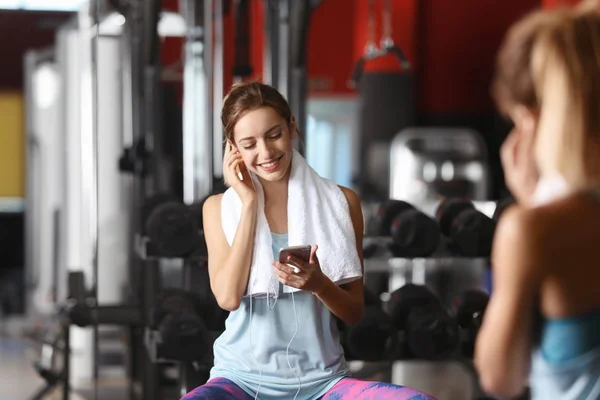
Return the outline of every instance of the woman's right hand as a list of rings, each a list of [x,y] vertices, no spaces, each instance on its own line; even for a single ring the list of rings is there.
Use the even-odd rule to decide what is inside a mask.
[[[241,155],[237,149],[228,141],[225,147],[225,151],[223,163],[223,171],[225,183],[233,188],[240,198],[243,204],[249,204],[256,201],[256,192]]]

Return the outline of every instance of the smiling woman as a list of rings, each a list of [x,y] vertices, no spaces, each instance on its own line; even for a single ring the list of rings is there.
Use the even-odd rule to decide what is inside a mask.
[[[299,134],[288,103],[276,89],[259,82],[236,85],[224,100],[221,117],[227,142],[223,165],[224,177],[230,187],[225,193],[212,196],[204,203],[203,212],[211,288],[220,306],[230,311],[225,330],[214,344],[214,363],[209,382],[186,395],[187,400],[208,398],[239,399],[340,399],[353,400],[370,398],[387,399],[432,399],[419,391],[385,383],[365,382],[350,378],[340,340],[337,318],[352,326],[362,319],[364,308],[362,246],[363,221],[360,201],[354,192],[319,176],[293,148],[292,141]],[[298,245],[311,246],[308,262],[293,257],[287,258],[298,270],[278,261],[279,249]],[[331,273],[333,269],[340,271],[337,275]]]

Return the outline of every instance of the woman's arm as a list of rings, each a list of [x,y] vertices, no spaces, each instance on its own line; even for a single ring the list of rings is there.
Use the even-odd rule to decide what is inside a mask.
[[[210,285],[220,307],[229,311],[238,309],[247,286],[254,243],[254,235],[256,220],[256,204],[252,202],[243,205],[240,219],[232,245],[229,246],[222,228],[221,217],[221,195],[213,195],[206,200],[203,207],[203,221],[205,237],[208,251]]]
[[[487,393],[501,397],[516,397],[522,393],[527,382],[530,367],[533,327],[533,313],[541,279],[540,265],[544,262],[540,256],[543,251],[539,226],[533,210],[525,210],[514,207],[505,212],[498,225],[495,236],[492,257],[493,279],[493,292],[485,314],[483,324],[477,337],[474,361],[479,374],[481,386]]]
[[[363,279],[356,280],[341,286],[334,284],[330,279],[325,276],[325,283],[319,291],[315,293],[318,297],[328,308],[332,313],[342,320],[348,325],[353,325],[359,322],[362,318],[364,314],[364,288]],[[363,233],[364,225],[361,205],[360,200],[354,191],[344,187],[340,187],[347,199],[354,228],[356,241],[357,250],[362,270],[364,276],[363,247]]]

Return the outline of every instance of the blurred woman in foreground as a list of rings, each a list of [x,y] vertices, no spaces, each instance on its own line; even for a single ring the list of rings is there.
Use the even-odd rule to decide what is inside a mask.
[[[532,399],[600,399],[600,290],[596,289],[600,276],[598,265],[600,225],[600,14],[589,9],[552,11],[552,17],[538,27],[531,49],[531,75],[538,111],[532,120],[532,151],[538,178],[531,196],[505,212],[498,225],[492,256],[494,280],[494,290],[477,342],[475,360],[482,386],[487,392],[502,397],[516,397],[530,384]]]

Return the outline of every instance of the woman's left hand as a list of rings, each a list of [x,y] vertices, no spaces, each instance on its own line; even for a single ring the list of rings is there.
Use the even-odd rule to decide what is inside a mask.
[[[279,281],[285,285],[307,291],[318,293],[325,285],[327,278],[322,271],[316,253],[318,246],[314,244],[311,248],[310,259],[308,263],[293,256],[288,257],[287,262],[283,263],[276,261],[273,262],[276,272]],[[297,267],[299,271],[295,272],[293,267]]]

